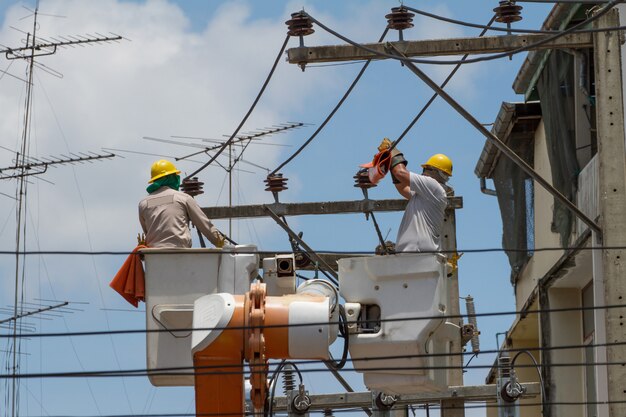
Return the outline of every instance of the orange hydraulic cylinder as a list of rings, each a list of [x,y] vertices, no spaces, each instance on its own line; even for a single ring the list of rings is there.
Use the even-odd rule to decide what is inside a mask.
[[[197,416],[243,416],[245,411],[243,365],[244,359],[250,360],[245,351],[249,348],[249,333],[245,328],[249,323],[248,312],[245,307],[245,300],[247,296],[235,295],[235,309],[232,318],[224,330],[211,344],[201,351],[194,354],[196,411]],[[289,346],[289,306],[293,301],[321,302],[325,297],[306,295],[289,295],[279,297],[265,297],[265,303],[262,330],[264,343],[263,360],[272,359],[290,359]],[[258,410],[265,398],[252,398]],[[258,367],[251,372],[261,372]]]
[[[325,297],[309,295],[297,295],[274,296],[267,296],[265,307],[265,327],[263,331],[265,339],[265,356],[269,359],[290,359],[289,344],[289,307],[292,302],[297,301],[319,302],[323,301]]]
[[[194,354],[196,416],[243,416],[245,411],[244,400],[243,356],[244,348],[244,297],[235,295],[235,310],[233,316],[227,326],[213,343],[203,350]]]

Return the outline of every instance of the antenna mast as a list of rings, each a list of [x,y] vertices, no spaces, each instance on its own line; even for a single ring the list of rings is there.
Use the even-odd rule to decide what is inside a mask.
[[[32,33],[27,34],[25,46],[0,50],[5,55],[6,59],[23,59],[28,61],[28,74],[25,101],[25,108],[20,148],[15,160],[15,165],[7,168],[18,172],[0,179],[17,178],[16,231],[15,256],[15,285],[12,327],[12,345],[11,349],[12,361],[11,416],[16,417],[18,413],[19,403],[19,382],[16,376],[18,369],[18,328],[21,328],[18,321],[25,316],[20,298],[23,298],[23,284],[25,276],[25,260],[20,255],[20,249],[25,250],[26,216],[27,176],[44,173],[48,166],[68,163],[81,162],[114,157],[115,155],[94,154],[85,156],[73,156],[62,159],[57,158],[53,160],[43,161],[29,157],[30,118],[31,118],[33,87],[33,74],[36,57],[55,54],[58,47],[101,42],[119,41],[123,38],[117,35],[113,36],[85,36],[56,39],[52,42],[46,40],[38,42],[36,33],[38,25],[39,1],[37,1],[33,14],[33,22]],[[31,168],[39,168],[39,172],[31,172]],[[20,277],[22,284],[22,291],[20,292]]]

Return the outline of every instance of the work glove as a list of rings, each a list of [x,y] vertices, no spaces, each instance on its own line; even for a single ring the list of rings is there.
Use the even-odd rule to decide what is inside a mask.
[[[396,148],[395,148],[391,150],[390,154],[391,160],[390,165],[390,169],[392,169],[399,164],[404,164],[405,166],[409,163],[408,162],[404,157],[403,153],[401,152]]]
[[[378,151],[381,152],[390,148],[392,144],[392,141],[388,138],[385,137],[382,141],[380,145],[378,147]]]
[[[391,160],[389,169],[391,170],[400,163],[404,164],[406,166],[408,162],[404,157],[402,152],[400,152],[395,146],[390,153]],[[387,150],[391,147],[393,142],[388,138],[384,138],[378,147],[379,153]]]
[[[386,176],[387,172],[389,171],[391,159],[390,158],[390,153],[387,151],[383,151],[376,154],[373,159],[371,163],[360,165],[363,168],[367,169],[369,179],[371,183],[375,185]]]
[[[215,244],[216,248],[220,248],[220,249],[224,247],[225,239],[223,234],[222,233],[218,231],[217,234],[217,241]]]

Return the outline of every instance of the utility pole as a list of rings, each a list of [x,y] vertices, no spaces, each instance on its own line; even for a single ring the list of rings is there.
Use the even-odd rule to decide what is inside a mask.
[[[607,31],[594,33],[594,45],[598,158],[599,166],[598,173],[600,225],[602,230],[601,243],[602,247],[615,247],[624,248],[626,244],[626,159],[622,73],[622,65],[620,31]],[[626,304],[626,249],[603,249],[599,251],[593,251],[594,263],[600,263],[601,276],[594,276],[594,281],[601,281],[601,285],[594,285],[595,289],[604,287],[604,293],[595,294],[596,304],[610,306]],[[626,416],[626,369],[623,365],[626,361],[626,349],[622,346],[606,346],[606,359],[599,362],[622,364],[622,366],[605,366],[606,381],[598,381],[603,389],[598,389],[598,401],[608,401],[608,416],[613,417]],[[609,308],[604,310],[599,310],[604,317],[605,340],[598,340],[594,343],[611,343],[624,340],[626,308]],[[594,27],[598,28],[620,26],[619,12],[614,9],[596,21]],[[600,416],[606,415],[606,405],[598,407]]]
[[[607,31],[591,34],[571,33],[558,37],[543,34],[495,36],[491,37],[392,42],[365,44],[366,49],[355,45],[341,45],[310,47],[301,46],[287,50],[289,62],[303,67],[309,64],[371,59],[386,59],[390,54],[394,55],[470,123],[534,180],[560,201],[593,231],[599,246],[617,248],[626,247],[626,154],[625,143],[620,31]],[[526,164],[507,146],[483,127],[476,119],[410,61],[409,56],[438,56],[505,52],[524,47],[528,50],[553,49],[577,49],[594,48],[597,116],[600,207],[600,224],[589,218],[532,168]],[[626,249],[602,249],[594,252],[595,273],[594,278],[596,293],[596,305],[616,306],[626,304]],[[606,407],[608,412],[597,414],[603,417],[626,417],[626,369],[622,366],[598,366],[606,375],[598,391],[599,411]],[[607,308],[596,312],[597,316],[605,318],[597,334],[597,344],[623,341],[626,308]],[[596,361],[600,363],[626,364],[626,351],[620,346],[607,346],[606,357],[602,358],[602,349],[596,350]],[[593,22],[595,28],[620,27],[619,14],[614,8]],[[459,416],[455,405],[446,407],[442,401],[445,416]],[[450,249],[454,241],[448,240],[446,249]],[[450,373],[451,383],[456,376]]]
[[[448,206],[446,210],[442,232],[442,248],[455,267],[458,259],[456,256],[457,245],[456,232],[456,220],[455,211],[462,208],[462,198],[456,197],[457,204]],[[447,320],[461,328],[463,326],[462,319],[458,318],[460,315],[460,303],[458,277],[458,270],[454,267],[448,278],[448,311],[445,313],[456,318]],[[450,347],[450,353],[455,354],[450,359],[450,365],[451,369],[448,370],[448,384],[451,386],[463,386],[463,373],[462,369],[463,365],[463,346],[459,343],[452,343]],[[446,399],[441,401],[441,417],[465,417],[464,403],[464,399],[453,398],[455,399]]]

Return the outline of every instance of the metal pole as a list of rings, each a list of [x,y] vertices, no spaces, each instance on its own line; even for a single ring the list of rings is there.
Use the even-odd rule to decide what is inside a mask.
[[[492,141],[497,148],[523,170],[527,174],[541,185],[551,194],[560,201],[567,207],[580,219],[599,235],[602,233],[601,229],[594,221],[589,218],[573,203],[536,172],[519,156],[495,135],[488,130],[466,110],[422,71],[418,68],[401,52],[391,43],[386,43],[387,49],[390,53],[401,58],[404,65],[435,91],[462,116],[488,139]]]
[[[232,144],[229,144],[228,148],[229,150],[229,167],[228,171],[229,181],[229,208],[232,208],[232,172],[233,168],[232,159]],[[229,218],[229,236],[232,236],[232,218]]]

